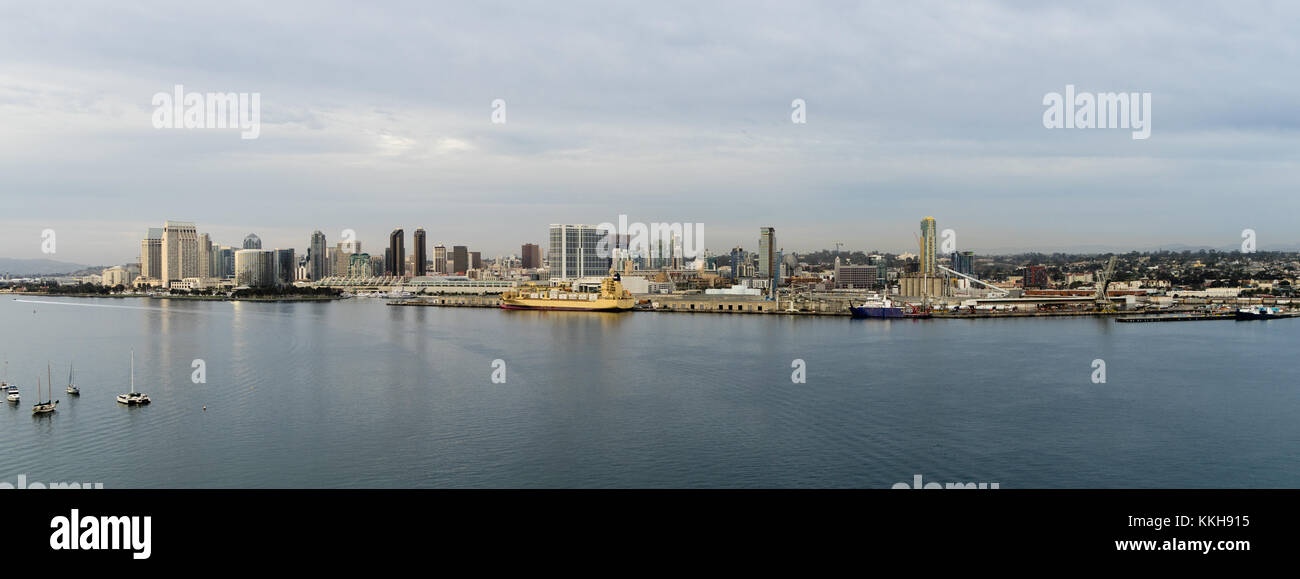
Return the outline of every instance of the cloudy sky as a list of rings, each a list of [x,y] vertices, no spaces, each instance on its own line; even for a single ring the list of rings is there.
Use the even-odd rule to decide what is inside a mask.
[[[1300,243],[1300,5],[1293,3],[1003,3],[511,2],[227,3],[4,3],[0,13],[0,255],[95,264],[134,261],[144,231],[169,219],[194,221],[218,243],[236,245],[248,231],[260,234],[266,246],[304,248],[313,229],[323,230],[332,245],[344,229],[356,230],[365,250],[379,250],[389,229],[425,227],[431,243],[464,244],[487,255],[517,252],[523,242],[545,243],[547,224],[617,221],[705,223],[705,246],[720,252],[738,244],[756,250],[759,226],[774,226],[786,251],[824,249],[839,241],[850,249],[910,250],[919,219],[930,214],[967,249],[1237,245],[1245,228],[1256,230],[1260,247]],[[1043,98],[1069,84],[1081,92],[1150,92],[1151,137],[1135,141],[1125,129],[1046,129]],[[236,129],[155,129],[153,96],[181,84],[187,91],[261,94],[260,138],[244,141]],[[57,255],[41,255],[41,230],[57,232]],[[793,99],[806,101],[806,124],[791,123]],[[505,100],[506,123],[493,124],[493,100]]]

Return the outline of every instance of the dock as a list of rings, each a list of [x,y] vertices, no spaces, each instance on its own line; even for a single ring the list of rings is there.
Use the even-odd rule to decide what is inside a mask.
[[[1235,315],[1231,313],[1223,314],[1165,315],[1120,317],[1116,318],[1116,322],[1135,323],[1168,322],[1203,321],[1228,320],[1235,320]]]

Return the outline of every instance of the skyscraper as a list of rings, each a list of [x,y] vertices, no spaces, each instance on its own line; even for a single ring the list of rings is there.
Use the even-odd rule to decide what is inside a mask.
[[[775,231],[773,227],[760,227],[758,278],[773,280],[779,275],[779,265],[777,261],[777,250],[775,236]]]
[[[276,267],[274,254],[271,250],[251,249],[235,251],[235,267],[236,271],[235,280],[236,285],[252,287],[276,285]]]
[[[162,228],[149,228],[145,239],[141,240],[141,251],[140,258],[141,276],[160,282],[162,278]]]
[[[612,266],[612,259],[609,255],[601,256],[597,249],[600,239],[610,232],[588,225],[551,224],[549,234],[548,267],[552,279],[569,279],[593,276],[607,276]]]
[[[294,249],[280,249],[278,248],[274,250],[275,258],[275,280],[277,285],[292,285],[294,281],[296,264]]]
[[[199,262],[197,276],[205,278],[214,277],[212,273],[212,245],[210,235],[205,233],[199,236],[198,247],[198,254]]]
[[[250,233],[243,239],[243,249],[261,249],[261,240],[257,235]]]
[[[533,269],[542,267],[540,246],[531,243],[527,243],[522,245],[521,256],[521,267],[525,269]]]
[[[437,244],[434,248],[433,253],[434,272],[442,274],[446,274],[448,272],[447,261],[447,251],[445,246],[441,244]]]
[[[453,246],[452,253],[452,274],[459,275],[463,275],[469,270],[469,258],[466,246]]]
[[[312,233],[310,240],[310,244],[308,253],[309,259],[309,276],[312,281],[318,281],[328,276],[328,263],[326,260],[326,240],[325,236],[321,231],[317,230]]]
[[[469,268],[477,270],[482,268],[481,252],[469,252]]]
[[[937,259],[937,228],[935,218],[927,216],[921,221],[920,273],[924,276],[933,276],[938,274]]]
[[[164,226],[162,237],[162,281],[164,287],[169,287],[172,282],[178,282],[187,277],[199,277],[198,235],[193,222],[167,221]]]
[[[401,228],[396,228],[390,233],[389,240],[389,252],[386,253],[386,267],[388,275],[399,276],[405,276],[406,272],[405,267],[405,261],[406,257],[404,243],[404,230]]]
[[[341,242],[337,243],[331,254],[331,270],[329,275],[344,277],[350,276],[352,255],[361,253],[361,242],[357,241]]]
[[[423,276],[427,275],[427,264],[426,233],[423,228],[417,228],[414,233],[414,257],[414,269],[413,276]]]
[[[953,252],[951,257],[953,265],[952,269],[957,272],[968,275],[972,275],[972,266],[974,251],[963,251],[961,252]]]

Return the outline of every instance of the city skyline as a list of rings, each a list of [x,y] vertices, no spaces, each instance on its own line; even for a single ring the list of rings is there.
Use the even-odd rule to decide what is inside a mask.
[[[962,246],[989,253],[1005,248],[1231,246],[1244,228],[1258,231],[1261,249],[1300,244],[1292,218],[1300,207],[1294,188],[1300,81],[1277,70],[1293,43],[1286,27],[1300,7],[1276,6],[1274,18],[1258,19],[1241,6],[1133,6],[1123,3],[1044,8],[984,3],[925,17],[913,7],[800,6],[793,19],[788,6],[538,6],[504,10],[395,4],[376,8],[373,20],[301,22],[298,6],[264,8],[267,22],[297,22],[292,30],[253,25],[236,39],[207,31],[245,26],[237,11],[195,6],[186,18],[167,19],[169,6],[150,16],[91,6],[80,20],[26,6],[2,24],[0,110],[7,132],[0,164],[12,210],[0,218],[0,255],[93,264],[127,262],[145,224],[137,212],[196,219],[226,243],[257,230],[270,246],[304,248],[303,236],[319,228],[332,240],[345,228],[377,244],[398,215],[414,217],[435,242],[471,242],[487,255],[513,253],[549,223],[602,223],[626,213],[633,220],[706,223],[713,252],[752,242],[752,227],[771,223],[781,230],[786,252],[827,248],[836,243],[898,251],[911,248],[914,215],[934,215],[959,231]],[[182,83],[189,90],[261,94],[259,138],[242,140],[237,130],[161,130],[151,126],[152,96]],[[1052,130],[1043,126],[1044,97],[1069,87],[1088,92],[1151,93],[1152,131],[1143,141],[1122,130]],[[58,255],[40,254],[40,233],[47,228],[61,233]],[[325,59],[311,51],[341,28],[348,38]],[[165,56],[191,38],[204,38],[208,49]],[[249,49],[286,34],[292,39],[273,52]],[[1210,22],[1234,33],[1217,39],[1199,33]],[[804,123],[791,122],[794,101],[807,103]],[[509,109],[503,123],[492,122],[497,98]],[[583,38],[581,43],[551,43],[555,37]],[[411,75],[411,66],[438,73]],[[473,39],[456,31],[481,30]]]

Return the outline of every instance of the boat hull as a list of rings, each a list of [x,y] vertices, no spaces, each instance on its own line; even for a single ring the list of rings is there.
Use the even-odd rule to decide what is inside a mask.
[[[1270,313],[1248,312],[1243,312],[1239,311],[1235,313],[1235,319],[1240,321],[1257,320],[1263,320],[1280,319],[1286,316]]]
[[[632,310],[632,306],[620,306],[622,305],[581,307],[525,304],[502,303],[500,308],[510,310],[529,310],[552,311],[574,311],[597,312],[620,312]]]
[[[903,318],[905,313],[902,308],[892,307],[850,307],[851,314],[855,318]]]

